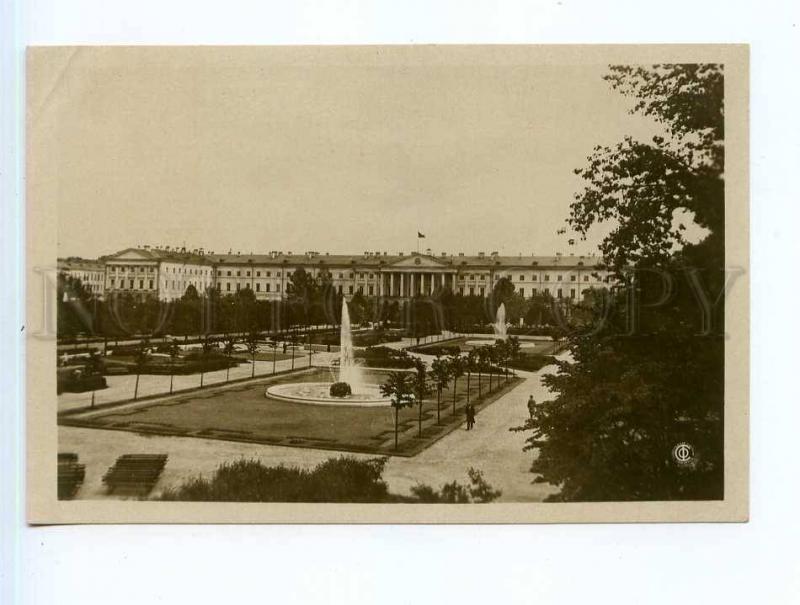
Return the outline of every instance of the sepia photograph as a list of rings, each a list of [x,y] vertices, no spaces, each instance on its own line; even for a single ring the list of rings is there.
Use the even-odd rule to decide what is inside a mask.
[[[627,46],[420,46],[219,47],[31,47],[27,57],[28,332],[28,518],[32,523],[145,522],[411,522],[746,521],[748,517],[748,266],[748,47],[744,45]]]

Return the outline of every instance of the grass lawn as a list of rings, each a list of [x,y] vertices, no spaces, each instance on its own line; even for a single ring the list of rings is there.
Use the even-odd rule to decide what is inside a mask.
[[[271,399],[264,395],[266,385],[278,382],[310,382],[327,381],[332,378],[327,370],[302,371],[253,383],[195,392],[157,401],[126,405],[98,411],[61,415],[59,424],[129,431],[148,434],[173,435],[381,454],[414,455],[460,425],[464,417],[463,409],[466,402],[466,377],[459,380],[455,416],[452,415],[452,389],[445,390],[442,397],[441,425],[436,425],[436,394],[423,403],[423,434],[418,438],[418,406],[400,410],[399,448],[394,450],[394,409],[390,407],[357,407],[308,405]],[[483,380],[483,396],[478,402],[478,380],[473,376],[469,394],[478,411],[519,382],[512,377],[504,387],[498,388],[496,379],[494,392],[487,396],[488,378]],[[381,383],[385,374],[379,372],[366,372],[369,382]]]

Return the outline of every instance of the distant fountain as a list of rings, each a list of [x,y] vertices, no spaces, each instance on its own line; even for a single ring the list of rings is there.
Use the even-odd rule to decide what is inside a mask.
[[[501,303],[496,312],[495,322],[493,325],[495,340],[506,340],[507,336],[506,315],[504,303]]]
[[[360,367],[356,364],[353,348],[351,326],[347,302],[344,298],[342,302],[340,336],[339,381],[348,383],[351,387],[353,393],[358,393],[360,388],[363,384]]]

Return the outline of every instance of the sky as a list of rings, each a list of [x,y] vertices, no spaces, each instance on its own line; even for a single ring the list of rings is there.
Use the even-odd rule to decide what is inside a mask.
[[[559,235],[581,181],[574,173],[596,144],[613,145],[627,135],[646,140],[659,128],[647,119],[627,113],[632,104],[601,79],[608,66],[525,61],[519,54],[498,52],[488,61],[474,55],[431,51],[313,50],[85,48],[45,50],[29,58],[29,194],[44,196],[58,209],[58,255],[92,257],[143,244],[183,246],[221,253],[281,251],[347,253],[415,251],[418,232],[423,232],[422,251],[475,254],[480,251],[513,254],[595,253],[602,230],[569,247],[570,234]]]

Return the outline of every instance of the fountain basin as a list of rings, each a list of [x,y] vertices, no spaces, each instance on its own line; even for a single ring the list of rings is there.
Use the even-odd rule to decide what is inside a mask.
[[[369,407],[390,406],[390,399],[381,395],[379,385],[373,384],[360,384],[357,391],[346,397],[334,397],[330,395],[331,382],[309,382],[307,383],[298,383],[278,384],[270,386],[266,389],[265,396],[281,400],[304,404],[319,405]]]

